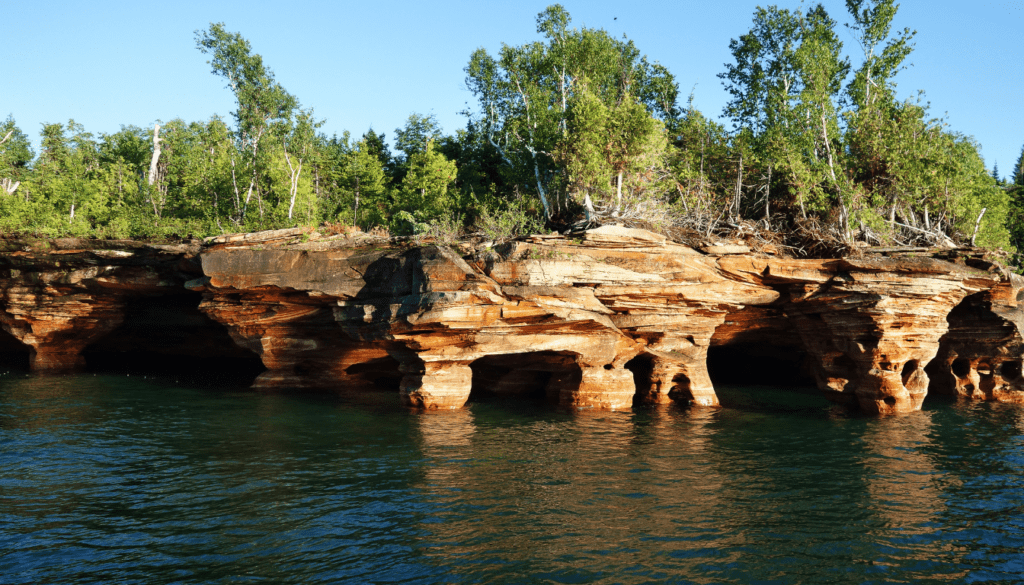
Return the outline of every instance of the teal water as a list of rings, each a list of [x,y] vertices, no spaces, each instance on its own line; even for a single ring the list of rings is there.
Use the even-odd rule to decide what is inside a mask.
[[[775,388],[722,389],[723,410],[669,406],[614,413],[573,413],[516,401],[480,401],[459,412],[422,414],[403,410],[391,393],[370,393],[360,398],[266,395],[222,388],[183,388],[170,380],[117,376],[36,377],[0,375],[0,583],[800,583],[1019,582],[1024,581],[1024,408],[999,404],[927,403],[923,413],[879,420],[851,415],[807,394]]]

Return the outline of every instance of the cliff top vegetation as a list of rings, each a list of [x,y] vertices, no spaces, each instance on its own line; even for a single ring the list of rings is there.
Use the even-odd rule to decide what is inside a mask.
[[[896,80],[913,50],[914,30],[892,28],[898,5],[892,0],[847,0],[843,25],[820,5],[756,8],[750,26],[729,43],[732,60],[719,75],[731,98],[724,112],[728,127],[697,110],[680,90],[673,74],[626,38],[616,38],[601,28],[576,27],[562,5],[552,5],[536,16],[536,41],[472,53],[465,68],[466,84],[476,101],[465,113],[466,126],[446,135],[434,116],[414,113],[394,133],[393,152],[383,133],[324,135],[314,109],[286,90],[245,38],[219,22],[195,33],[194,44],[236,99],[231,115],[195,121],[174,119],[150,129],[129,125],[114,133],[94,135],[73,120],[43,126],[38,154],[12,115],[0,125],[0,232],[45,237],[182,238],[303,226],[342,225],[398,235],[428,234],[447,241],[469,233],[491,240],[612,223],[647,228],[690,243],[732,236],[755,237],[805,256],[842,254],[862,246],[993,247],[1015,254],[1024,247],[1024,150],[1006,180],[986,170],[976,143],[932,115],[922,95],[898,96]]]

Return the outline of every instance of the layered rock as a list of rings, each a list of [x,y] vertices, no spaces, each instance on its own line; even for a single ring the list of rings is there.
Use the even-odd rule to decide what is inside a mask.
[[[965,298],[948,316],[949,331],[941,340],[938,356],[928,367],[935,377],[932,390],[939,393],[974,399],[1018,403],[1024,403],[1024,376],[1022,372],[1022,358],[1024,354],[1024,340],[1021,335],[1024,317],[1019,305],[1024,301],[1024,281],[1015,276],[986,291],[973,294]]]
[[[176,274],[188,269],[188,261],[198,250],[200,246],[149,246],[132,242],[104,242],[100,244],[76,239],[58,239],[35,244],[9,243],[0,257],[0,327],[30,349],[30,364],[34,371],[60,372],[78,369],[84,366],[83,349],[114,330],[122,324],[127,300],[140,295],[158,295],[182,290],[183,279]]]
[[[460,408],[470,396],[473,361],[495,355],[532,354],[528,361],[537,362],[536,354],[570,356],[574,367],[555,371],[546,382],[561,404],[578,407],[624,408],[631,405],[634,391],[632,376],[623,366],[639,352],[639,344],[619,332],[606,316],[609,312],[591,294],[566,287],[504,287],[448,249],[435,247],[388,250],[341,247],[317,250],[284,250],[214,249],[202,255],[203,267],[209,279],[203,310],[226,325],[240,343],[263,356],[268,378],[285,376],[310,354],[327,363],[342,364],[349,352],[372,350],[385,353],[400,364],[402,397],[407,404],[428,408]],[[347,382],[345,368],[324,366],[319,381]],[[332,319],[311,312],[330,309]],[[286,288],[287,294],[268,293]]]
[[[949,328],[945,317],[966,295],[998,285],[1003,276],[928,258],[881,259],[789,260],[734,258],[726,263],[735,274],[746,273],[753,281],[773,285],[783,293],[780,307],[802,339],[804,348],[811,356],[816,382],[829,398],[843,402],[856,401],[862,410],[872,413],[887,414],[919,410],[928,389],[928,376],[923,369],[937,353],[940,339]]]
[[[852,403],[870,413],[889,414],[919,409],[929,387],[928,363],[937,388],[969,397],[1016,401],[1023,397],[1020,281],[990,266],[988,271],[930,258],[882,258],[797,260],[747,252],[739,246],[717,246],[698,251],[642,230],[606,227],[573,236],[539,236],[469,253],[440,246],[415,246],[357,235],[329,241],[275,243],[264,238],[219,238],[202,249],[99,243],[88,250],[79,243],[55,250],[13,249],[0,254],[0,327],[31,349],[35,370],[80,368],[85,347],[121,347],[110,340],[137,299],[171,294],[203,296],[196,315],[227,328],[232,348],[202,350],[217,355],[255,354],[266,368],[253,385],[258,388],[321,388],[363,390],[369,382],[395,385],[406,405],[427,409],[461,408],[472,392],[543,395],[569,408],[623,409],[638,401],[686,400],[705,407],[719,404],[706,363],[711,347],[760,347],[802,356],[819,387],[833,400]],[[739,359],[733,369],[749,367]]]

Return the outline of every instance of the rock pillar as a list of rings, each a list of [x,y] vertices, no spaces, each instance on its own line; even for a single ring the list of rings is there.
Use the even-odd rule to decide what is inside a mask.
[[[678,381],[679,391],[688,392],[693,404],[701,406],[720,406],[719,402],[707,369],[706,358],[698,363],[684,364],[680,367],[680,373],[674,379]]]
[[[20,319],[13,319],[0,315],[0,326],[21,342],[30,348],[30,366],[33,372],[70,372],[83,369],[86,365],[82,352],[89,344],[107,334],[121,324],[123,315],[106,308],[108,313],[101,318],[91,315],[82,317],[61,315],[59,319],[55,317],[50,321],[43,320],[39,314],[22,314]]]
[[[426,409],[456,409],[464,406],[470,395],[472,383],[472,371],[467,364],[448,362],[427,362],[416,365],[402,364],[400,370],[405,374],[401,381],[400,392],[403,403],[409,406]]]
[[[12,278],[8,280],[0,279],[0,327],[31,349],[31,367],[33,371],[64,372],[84,368],[85,361],[81,353],[89,345],[116,329],[124,320],[124,290],[115,288],[89,288],[88,284],[98,271],[96,267],[63,275],[59,272],[48,272],[35,273],[11,271]]]
[[[706,358],[692,363],[686,363],[655,354],[653,358],[648,380],[638,380],[638,387],[642,388],[643,399],[648,402],[657,403],[667,403],[672,402],[680,395],[691,400],[693,404],[701,406],[719,406],[719,402],[706,368]],[[669,396],[674,392],[676,397]]]
[[[940,339],[949,328],[945,316],[962,296],[958,290],[932,296],[908,299],[866,294],[860,291],[829,291],[789,305],[785,311],[794,322],[807,352],[814,358],[816,378],[819,386],[830,399],[842,402],[856,402],[862,411],[872,414],[896,414],[919,410],[928,391],[928,376],[923,369],[938,353]]]
[[[548,393],[557,397],[559,405],[576,409],[589,408],[615,410],[631,408],[636,389],[633,373],[626,369],[610,364],[606,366],[582,366],[576,371],[556,373],[549,382]]]
[[[669,395],[674,385],[673,378],[682,371],[676,363],[656,358],[652,358],[643,370],[634,373],[638,394],[642,400],[649,403],[662,404],[673,402]]]

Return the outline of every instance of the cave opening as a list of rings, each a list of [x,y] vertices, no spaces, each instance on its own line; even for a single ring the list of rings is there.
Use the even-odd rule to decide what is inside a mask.
[[[26,371],[30,370],[31,352],[30,347],[22,343],[13,335],[4,330],[0,329],[0,367],[4,370],[11,370]]]
[[[809,389],[816,388],[807,353],[800,346],[759,343],[741,343],[719,346],[712,346],[709,350],[707,360],[709,376],[716,388],[720,386],[774,386],[798,389]]]
[[[367,388],[396,393],[399,389],[403,375],[399,369],[400,365],[398,361],[389,355],[384,355],[356,363],[347,367],[344,371],[346,375],[355,377],[366,383]]]
[[[640,353],[625,364],[624,367],[632,373],[636,390],[633,401],[634,408],[645,401],[645,397],[646,389],[650,388],[653,382],[655,366],[655,360],[654,356],[644,353]]]
[[[223,325],[212,320],[200,311],[201,292],[188,292],[132,299],[126,303],[123,324],[83,349],[87,372],[129,374],[148,374],[167,377],[186,385],[215,385],[248,386],[265,369],[258,355],[237,345]]]
[[[511,400],[532,403],[557,402],[562,390],[575,390],[582,379],[582,372],[575,355],[567,352],[544,351],[515,354],[490,355],[477,359],[469,365],[472,371],[471,402],[502,402]]]
[[[901,378],[902,382],[905,387],[909,384],[911,378],[918,369],[920,363],[916,360],[909,360],[904,365],[901,372]]]
[[[935,398],[954,399],[961,394],[969,396],[978,391],[989,395],[993,390],[1017,387],[1021,382],[1021,360],[1006,354],[1006,343],[1015,339],[1020,339],[1014,324],[994,312],[987,293],[982,292],[967,296],[947,314],[948,330],[939,341],[939,349],[935,357],[924,369],[929,377],[929,387],[926,403]]]
[[[777,412],[818,411],[831,405],[815,384],[810,357],[801,347],[790,345],[777,345],[762,343],[741,343],[710,347],[708,355],[708,372],[720,403],[723,407],[754,412]]]
[[[814,409],[829,405],[821,394],[815,379],[815,364],[805,347],[795,322],[778,307],[758,307],[750,306],[728,315],[724,322],[715,329],[706,358],[708,374],[720,404],[725,407],[755,411],[787,411],[806,408]]]
[[[1022,364],[1021,360],[1009,360],[1001,363],[999,367],[999,374],[1006,380],[1012,382],[1018,381],[1022,376]]]

